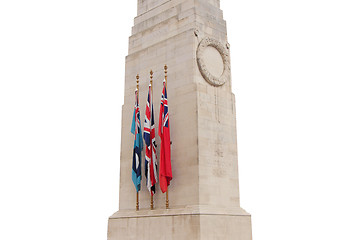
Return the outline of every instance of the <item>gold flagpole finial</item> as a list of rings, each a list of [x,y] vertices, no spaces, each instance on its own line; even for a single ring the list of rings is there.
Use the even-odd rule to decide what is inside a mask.
[[[136,79],[137,86],[137,90],[139,90],[139,74],[137,74]]]
[[[151,93],[153,93],[153,85],[152,87],[153,83],[153,72],[151,69],[150,74],[150,81],[151,89]]]
[[[166,88],[167,86],[167,72],[168,68],[166,64],[165,63],[164,70],[165,74],[165,78]]]

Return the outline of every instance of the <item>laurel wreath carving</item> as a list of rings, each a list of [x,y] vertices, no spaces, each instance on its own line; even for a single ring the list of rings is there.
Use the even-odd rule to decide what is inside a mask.
[[[209,37],[205,37],[199,44],[197,50],[197,61],[200,72],[205,80],[210,84],[217,87],[224,85],[227,80],[230,76],[230,62],[229,51],[227,47],[217,40]],[[207,67],[204,60],[204,52],[207,47],[214,47],[220,54],[222,58],[224,67],[222,75],[220,77],[216,77],[211,74],[207,68]]]

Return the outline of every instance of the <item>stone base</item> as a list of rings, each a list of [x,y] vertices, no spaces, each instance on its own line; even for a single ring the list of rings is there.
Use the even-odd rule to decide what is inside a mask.
[[[108,229],[108,240],[146,240],[150,239],[165,240],[206,240],[219,239],[224,240],[228,239],[247,240],[252,240],[251,221],[251,216],[241,208],[233,209],[219,209],[197,206],[195,207],[188,207],[176,209],[172,209],[142,210],[138,211],[132,210],[122,210],[117,212],[109,218]]]

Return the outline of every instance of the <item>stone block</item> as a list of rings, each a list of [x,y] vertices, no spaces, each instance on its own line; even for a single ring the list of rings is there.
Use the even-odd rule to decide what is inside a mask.
[[[126,211],[118,212],[109,218],[108,231],[108,240],[139,240],[137,239],[146,240],[156,239],[171,240],[182,240],[186,239],[197,240],[218,240],[227,239],[248,240],[252,240],[251,231],[251,222],[250,215],[240,208],[234,209],[220,210],[215,208],[211,208],[200,206],[188,206],[181,209],[170,209],[130,211]]]

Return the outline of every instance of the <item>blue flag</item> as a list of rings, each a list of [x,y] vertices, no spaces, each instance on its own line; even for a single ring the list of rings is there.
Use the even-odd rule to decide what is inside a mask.
[[[141,152],[143,147],[143,143],[141,131],[140,114],[139,102],[138,95],[138,90],[136,90],[135,93],[135,104],[131,129],[131,133],[135,135],[134,144],[133,154],[132,175],[132,180],[135,186],[137,192],[139,192],[141,188]]]

